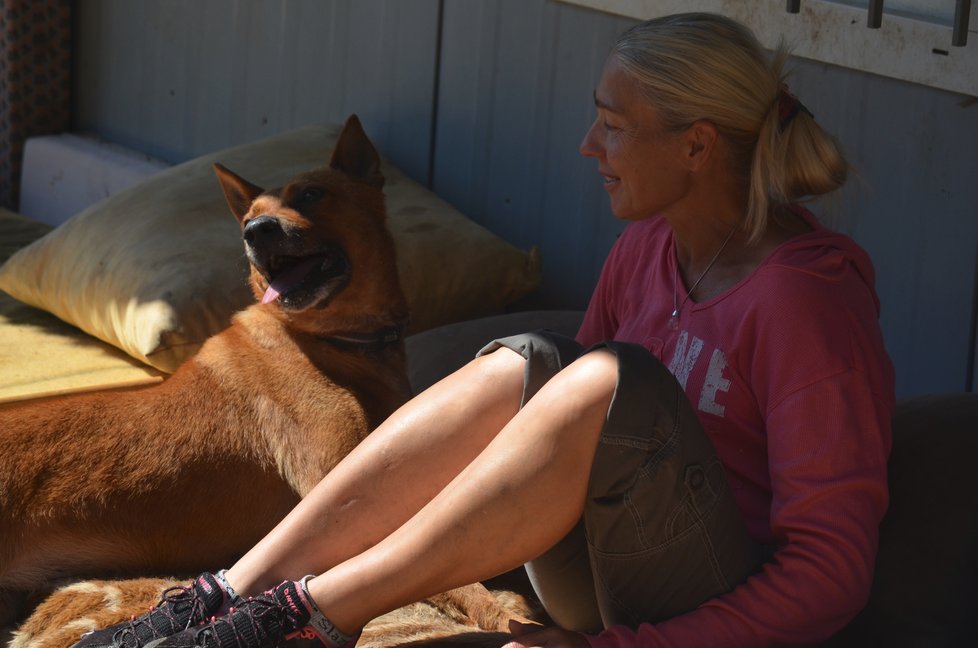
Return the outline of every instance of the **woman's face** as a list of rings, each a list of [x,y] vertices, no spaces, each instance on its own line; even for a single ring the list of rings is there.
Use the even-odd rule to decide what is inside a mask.
[[[613,55],[607,61],[594,96],[597,115],[580,146],[581,154],[598,160],[598,172],[605,178],[604,186],[610,197],[612,211],[616,217],[627,220],[641,220],[665,211],[683,198],[688,190],[686,167],[682,164],[684,147],[683,133],[666,129],[649,99],[642,94],[637,84]]]

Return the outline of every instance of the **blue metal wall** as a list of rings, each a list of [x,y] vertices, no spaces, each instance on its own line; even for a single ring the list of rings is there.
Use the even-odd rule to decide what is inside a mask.
[[[579,157],[577,146],[593,115],[592,92],[610,42],[633,21],[549,0],[88,0],[77,4],[76,130],[87,131],[174,162],[315,121],[338,121],[357,111],[380,149],[397,165],[479,222],[520,247],[541,246],[546,284],[530,305],[583,308],[607,252],[622,227],[610,214],[594,162]],[[978,99],[796,58],[792,88],[842,142],[860,174],[840,195],[816,204],[815,211],[865,245],[876,262],[887,344],[896,366],[899,395],[970,389],[976,378],[973,355],[978,247]]]

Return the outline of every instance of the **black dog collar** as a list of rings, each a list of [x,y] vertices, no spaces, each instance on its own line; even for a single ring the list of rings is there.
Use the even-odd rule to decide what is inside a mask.
[[[358,333],[342,334],[320,337],[324,341],[343,350],[359,351],[366,353],[375,353],[401,341],[403,337],[404,325],[396,325],[365,333]]]

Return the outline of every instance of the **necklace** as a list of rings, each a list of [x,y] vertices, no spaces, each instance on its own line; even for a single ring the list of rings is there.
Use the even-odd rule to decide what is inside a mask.
[[[676,268],[674,274],[674,308],[668,322],[668,327],[672,330],[677,330],[679,326],[679,313],[699,284],[704,278],[718,259],[724,249],[731,239],[736,227],[735,225],[730,231],[715,254],[709,262],[706,267],[687,292],[680,304],[678,297],[678,284],[679,268],[678,255],[676,255]],[[674,240],[674,254],[675,252],[675,238]]]

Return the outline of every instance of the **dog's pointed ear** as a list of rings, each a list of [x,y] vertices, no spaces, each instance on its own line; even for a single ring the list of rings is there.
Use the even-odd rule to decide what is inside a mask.
[[[384,185],[384,178],[380,170],[381,161],[378,153],[366,135],[360,121],[354,113],[349,116],[337,140],[330,163],[330,167],[347,174],[360,181],[379,188]]]
[[[263,189],[245,180],[218,163],[214,163],[213,168],[217,176],[228,204],[235,217],[240,221],[248,211],[254,199],[263,192]]]

